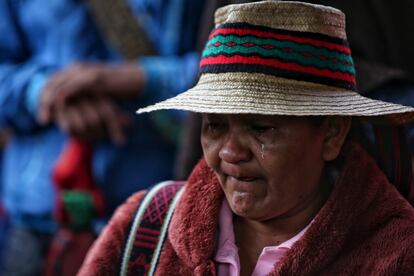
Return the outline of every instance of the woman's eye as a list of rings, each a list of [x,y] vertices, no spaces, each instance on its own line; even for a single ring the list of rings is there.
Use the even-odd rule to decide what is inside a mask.
[[[220,117],[216,116],[203,114],[202,119],[202,133],[211,138],[216,137],[217,137],[226,129],[227,125],[226,120]]]
[[[252,128],[253,131],[259,134],[261,134],[265,133],[274,129],[273,127],[269,126],[265,126],[253,125]]]
[[[206,122],[205,125],[205,130],[212,134],[216,134],[220,132],[223,128],[223,124],[222,123],[212,122]]]
[[[206,123],[208,124],[206,125],[209,130],[215,130],[219,128],[220,126],[220,124],[219,123],[209,122],[210,123]]]
[[[262,144],[270,144],[275,142],[278,138],[280,135],[280,130],[277,128],[273,126],[265,125],[253,125],[249,128],[251,128],[252,135]]]

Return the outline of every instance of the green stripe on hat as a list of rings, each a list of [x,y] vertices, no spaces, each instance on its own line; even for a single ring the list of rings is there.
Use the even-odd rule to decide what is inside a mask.
[[[318,56],[323,56],[329,58],[337,58],[338,60],[353,64],[353,61],[350,55],[334,50],[329,49],[308,44],[299,43],[291,41],[284,40],[280,40],[273,38],[262,38],[255,36],[248,35],[244,36],[232,35],[218,35],[214,37],[207,43],[206,48],[212,47],[218,42],[224,44],[230,42],[234,42],[240,45],[247,43],[252,43],[260,46],[265,45],[270,45],[274,46],[278,48],[291,48],[298,52],[306,52],[311,53]]]
[[[308,66],[314,66],[323,69],[328,69],[334,71],[338,71],[355,75],[355,70],[350,56],[339,52],[291,42],[284,41],[280,41],[273,39],[262,39],[250,36],[244,37],[229,35],[227,36],[217,36],[209,43],[203,53],[203,58],[211,56],[216,56],[221,54],[228,55],[256,55],[267,58],[276,58],[284,61],[293,62]],[[262,47],[273,47],[267,49]],[[344,64],[343,62],[349,63]]]

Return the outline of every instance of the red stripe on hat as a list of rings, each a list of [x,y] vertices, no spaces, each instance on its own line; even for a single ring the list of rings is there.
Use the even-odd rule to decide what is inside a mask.
[[[298,43],[306,44],[310,44],[317,47],[322,47],[326,48],[330,50],[336,50],[346,54],[351,54],[349,47],[329,42],[307,38],[299,37],[291,35],[278,34],[271,32],[253,30],[249,29],[227,28],[221,28],[216,30],[209,36],[209,40],[217,35],[237,35],[241,36],[250,35],[258,36],[264,38],[272,38],[280,40],[290,41]]]
[[[322,76],[349,82],[356,85],[355,77],[351,74],[339,72],[333,72],[329,70],[325,69],[321,69],[314,67],[304,66],[294,63],[284,62],[274,59],[266,59],[258,57],[248,57],[244,56],[236,55],[229,57],[222,55],[220,55],[215,57],[211,56],[202,59],[200,63],[200,67],[207,65],[234,64],[254,64],[267,66],[279,69],[281,69]]]

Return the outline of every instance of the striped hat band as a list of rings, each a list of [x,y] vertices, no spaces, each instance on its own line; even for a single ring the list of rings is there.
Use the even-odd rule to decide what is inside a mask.
[[[347,40],[318,33],[302,32],[271,28],[263,26],[257,26],[246,23],[229,23],[220,25],[213,30],[203,52],[200,67],[200,73],[216,73],[237,72],[260,73],[291,79],[324,84],[335,87],[356,91],[355,70]]]

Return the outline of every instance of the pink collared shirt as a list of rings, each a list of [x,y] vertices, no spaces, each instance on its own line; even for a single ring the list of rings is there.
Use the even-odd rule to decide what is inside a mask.
[[[238,253],[238,249],[235,243],[235,238],[233,228],[233,220],[232,222],[233,214],[225,198],[220,210],[219,223],[219,240],[217,252],[215,256],[215,260],[218,264],[218,276],[240,276],[240,262]],[[293,245],[297,241],[302,237],[310,225],[310,224],[293,237],[277,246],[264,247],[259,257],[254,270],[251,276],[261,276],[269,274],[276,264]]]

